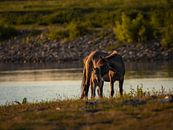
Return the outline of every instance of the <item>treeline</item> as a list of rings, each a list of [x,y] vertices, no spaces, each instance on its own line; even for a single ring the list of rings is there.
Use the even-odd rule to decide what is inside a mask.
[[[88,34],[96,33],[102,31],[113,29],[116,39],[122,42],[126,42],[131,43],[138,42],[142,43],[149,42],[155,40],[159,41],[163,46],[173,46],[173,4],[172,0],[120,0],[99,0],[101,1],[93,0],[58,0],[52,0],[46,1],[40,0],[32,1],[26,0],[18,1],[11,1],[5,0],[4,2],[0,2],[1,9],[0,10],[0,40],[8,39],[17,35],[22,35],[20,30],[41,30],[45,37],[58,40],[65,39],[73,39],[83,35]],[[3,6],[6,5],[6,8]]]

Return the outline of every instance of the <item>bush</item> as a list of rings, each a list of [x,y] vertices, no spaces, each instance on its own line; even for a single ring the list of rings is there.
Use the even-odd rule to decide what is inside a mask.
[[[116,37],[119,41],[131,43],[132,42],[144,42],[153,38],[154,37],[153,34],[154,29],[152,27],[147,21],[147,20],[144,19],[143,15],[139,13],[136,17],[132,19],[123,13],[121,17],[121,21],[118,21],[115,23],[114,32],[116,35]]]
[[[78,21],[76,20],[80,19],[81,15],[82,15],[80,11],[81,10],[74,10],[70,9],[72,10],[68,9],[70,10],[65,10],[54,13],[43,18],[43,22],[44,21],[48,24],[62,24],[69,23],[71,21]]]
[[[40,17],[40,16],[33,13],[34,14],[27,13],[29,14],[26,14],[20,15],[16,17],[16,24],[33,24],[38,22],[38,20],[39,22],[41,18]]]
[[[87,33],[88,33],[88,31],[87,27],[82,24],[81,24],[78,22],[73,22],[69,23],[65,28],[55,28],[50,30],[50,28],[48,34],[48,38],[51,38],[49,39],[56,40],[54,39],[59,40],[66,39],[67,41],[67,39],[71,40],[83,35]]]
[[[132,42],[132,40],[130,34],[131,36],[130,32],[131,34],[130,30],[130,26],[128,25],[132,24],[130,22],[130,18],[128,17],[123,13],[121,19],[121,23],[120,21],[116,21],[115,25],[116,23],[114,30],[115,35],[116,33],[116,37],[119,41],[123,41]]]
[[[169,25],[168,28],[167,26],[163,32],[161,43],[162,46],[172,47],[173,45],[173,24]]]
[[[69,35],[69,39],[73,39],[83,35],[87,33],[88,31],[87,27],[86,27],[78,22],[72,22],[68,24],[67,29]]]
[[[114,17],[115,14],[112,12],[106,11],[93,11],[93,12],[85,16],[85,22],[86,22],[90,23],[90,27],[98,28],[112,26],[115,15]]]
[[[0,25],[0,38],[1,40],[5,40],[14,36],[18,35],[18,32],[14,27],[5,25]]]
[[[48,38],[52,40],[59,40],[64,39],[69,37],[68,32],[64,29],[59,29],[55,30],[50,30],[52,31],[49,30],[48,34]]]

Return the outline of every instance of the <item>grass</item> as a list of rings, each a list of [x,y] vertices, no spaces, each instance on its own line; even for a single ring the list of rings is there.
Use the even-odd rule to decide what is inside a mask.
[[[172,119],[173,119],[173,102],[161,102],[164,98],[165,94],[161,92],[161,93],[156,92],[154,96],[144,94],[142,88],[138,87],[136,91],[131,89],[132,92],[128,94],[125,94],[123,98],[117,96],[114,98],[109,98],[86,100],[82,100],[78,99],[74,100],[69,100],[71,99],[61,101],[61,100],[45,102],[37,103],[25,103],[18,105],[13,104],[11,105],[0,106],[0,129],[3,130],[36,130],[40,129],[51,130],[55,129],[62,130],[66,129],[75,130],[82,130],[89,129],[93,130],[98,129],[119,130],[128,129],[132,129],[136,130],[141,129],[150,129],[169,130],[173,129]]]
[[[140,5],[139,6],[139,1],[135,0],[121,0],[123,1],[115,0],[100,0],[99,2],[96,0],[91,0],[93,1],[87,0],[83,0],[81,3],[81,0],[12,0],[14,1],[6,0],[2,0],[4,1],[0,1],[1,2],[0,7],[1,7],[0,10],[1,12],[6,11],[24,11],[33,10],[31,11],[40,10],[54,10],[60,8],[79,7],[85,8],[87,7],[94,8],[113,7],[125,7],[123,8],[129,7],[133,7],[138,6],[136,7],[154,6],[162,6],[170,2],[168,1],[170,0],[152,0],[154,1],[146,0],[140,1]]]
[[[70,100],[61,102],[61,101],[45,103],[31,104],[20,105],[4,106],[0,108],[0,115],[1,113],[0,122],[0,128],[3,129],[46,129],[44,130],[53,129],[95,129],[99,129],[97,128],[106,129],[128,129],[129,127],[132,129],[172,129],[173,127],[171,125],[173,114],[173,103],[168,103],[150,102],[146,104],[137,106],[125,105],[122,104],[122,101],[118,101],[115,99],[103,99],[97,104],[93,106],[86,104],[86,101],[76,100]]]

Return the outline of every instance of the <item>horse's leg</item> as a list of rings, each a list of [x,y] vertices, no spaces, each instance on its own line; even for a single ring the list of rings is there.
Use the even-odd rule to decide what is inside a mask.
[[[86,74],[85,81],[83,89],[82,96],[80,97],[85,98],[83,97],[88,98],[88,94],[90,83],[90,77],[91,77],[89,72],[87,71],[89,70],[86,70]]]
[[[86,68],[84,63],[83,73],[82,80],[81,89],[82,87],[81,91],[82,89],[81,98],[82,100],[85,96],[85,93],[86,89],[85,91],[86,87]]]
[[[91,98],[95,97],[94,96],[94,92],[93,94],[94,90],[94,83],[90,83],[91,85]]]
[[[96,93],[95,95],[96,87],[97,87],[95,83],[94,85],[93,92],[93,96],[95,99]]]
[[[83,89],[82,92],[81,99],[86,98],[87,100],[88,96],[89,86],[88,84],[85,84]]]
[[[82,99],[86,97],[86,90],[87,86],[84,84],[82,91],[81,98]]]
[[[102,98],[103,96],[103,89],[104,81],[101,81],[101,83],[99,87],[99,97]]]
[[[85,97],[86,99],[88,97],[88,93],[90,85],[91,80],[90,82],[91,78],[91,76],[92,66],[90,64],[87,66],[86,67],[86,76],[85,89],[85,95],[84,93]]]
[[[114,93],[114,81],[112,79],[110,82],[111,91],[110,96],[113,97]]]
[[[121,78],[119,81],[119,92],[122,97],[123,95],[123,88],[124,78]]]
[[[88,97],[88,93],[90,84],[90,77],[87,81],[87,82],[85,86],[85,97],[87,98]]]
[[[109,71],[109,75],[110,85],[111,92],[110,93],[110,97],[113,97],[114,93],[114,81],[115,83],[114,77],[115,73],[111,71]]]
[[[84,97],[84,93],[85,93],[83,88],[81,96],[81,99],[85,98]]]

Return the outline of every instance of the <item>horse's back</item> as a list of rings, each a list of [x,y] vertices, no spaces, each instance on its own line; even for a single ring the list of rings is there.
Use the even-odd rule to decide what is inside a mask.
[[[113,68],[119,73],[123,75],[125,74],[125,65],[121,55],[116,52],[118,51],[114,51],[114,52],[106,57],[107,60],[110,64],[112,68]]]
[[[98,60],[99,60],[101,56],[104,57],[108,55],[109,54],[103,51],[94,51],[90,53],[88,57],[92,60],[95,60],[93,61]]]

